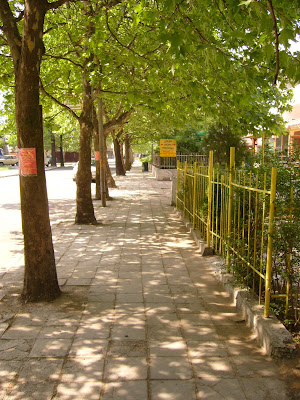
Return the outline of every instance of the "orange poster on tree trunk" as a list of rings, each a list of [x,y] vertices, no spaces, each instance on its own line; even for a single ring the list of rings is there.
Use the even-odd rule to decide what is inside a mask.
[[[23,176],[36,176],[37,174],[36,150],[35,148],[34,148],[20,148],[19,151],[20,171],[20,175]]]

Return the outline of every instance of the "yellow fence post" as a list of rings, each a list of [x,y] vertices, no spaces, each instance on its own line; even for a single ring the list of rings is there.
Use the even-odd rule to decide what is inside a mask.
[[[264,315],[267,319],[269,316],[270,307],[271,289],[272,262],[273,240],[272,236],[274,231],[274,224],[275,208],[276,186],[277,169],[274,167],[272,167],[271,184],[270,204],[269,217],[268,240],[267,255],[266,268],[265,291],[265,300]]]
[[[186,209],[186,188],[187,172],[187,161],[185,161],[184,168],[184,176],[183,193],[184,197],[183,198],[183,216],[185,216],[186,212],[185,213]]]
[[[180,184],[180,163],[178,159],[177,162],[177,180],[176,197],[176,209],[178,209],[178,200]]]
[[[194,165],[193,174],[194,172],[194,179],[193,196],[193,229],[195,229],[195,225],[196,209],[196,202],[197,184],[197,162],[195,162]]]
[[[211,243],[211,220],[212,200],[212,187],[213,167],[213,151],[209,151],[209,159],[208,178],[208,207],[207,226],[206,238],[207,246],[210,247]]]
[[[290,284],[290,280],[291,264],[291,253],[292,249],[290,248],[289,247],[288,260],[287,270],[288,274],[286,280],[287,280],[286,287],[286,301],[285,316],[289,315],[288,314],[289,306]],[[291,187],[290,196],[290,213],[289,217],[290,223],[292,223],[293,217],[293,203],[294,193],[294,189],[295,188]]]
[[[231,235],[231,230],[232,226],[231,221],[232,214],[233,194],[233,185],[232,187],[233,179],[233,171],[235,163],[235,148],[231,146],[230,151],[230,163],[229,184],[229,189],[228,210],[228,220],[227,241],[227,272],[230,272],[230,255]]]

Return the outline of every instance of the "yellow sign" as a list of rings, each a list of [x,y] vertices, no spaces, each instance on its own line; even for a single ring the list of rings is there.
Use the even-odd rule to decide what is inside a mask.
[[[160,142],[160,157],[176,157],[176,140],[168,139],[161,139]]]

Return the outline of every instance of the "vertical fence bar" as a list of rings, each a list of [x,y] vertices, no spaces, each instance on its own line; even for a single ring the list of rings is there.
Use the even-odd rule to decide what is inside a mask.
[[[208,178],[208,208],[207,225],[206,238],[207,246],[210,247],[211,231],[211,219],[212,199],[212,186],[213,166],[213,151],[209,151],[209,159]]]
[[[187,173],[187,161],[185,161],[184,166],[183,189],[183,216],[185,216],[186,212],[186,189]]]
[[[268,241],[267,254],[266,270],[265,291],[265,300],[264,315],[267,319],[269,316],[270,303],[271,293],[271,284],[272,264],[272,260],[273,240],[272,236],[274,231],[274,225],[275,207],[276,189],[276,185],[277,169],[274,167],[272,167],[271,184],[270,204],[269,217]]]
[[[235,160],[235,148],[231,146],[230,151],[230,163],[229,184],[229,190],[228,211],[228,219],[227,224],[228,222],[227,239],[227,272],[230,272],[230,260],[231,230],[231,218],[232,212],[233,192],[233,185],[232,187],[233,179],[233,172]]]
[[[180,163],[181,162],[177,161],[177,179],[176,196],[176,209],[178,209],[178,200],[180,184]]]
[[[286,299],[285,316],[289,315],[288,314],[289,303],[290,285],[290,280],[291,262],[291,253],[292,249],[290,248],[289,247],[287,271],[288,272],[286,280],[287,280],[286,287]],[[290,213],[289,217],[290,223],[292,222],[293,218],[293,205],[294,191],[293,187],[291,187],[290,198]]]
[[[195,162],[194,165],[193,174],[194,172],[193,196],[193,217],[192,215],[193,221],[193,228],[195,231],[195,227],[196,209],[196,203],[197,185],[197,162]]]

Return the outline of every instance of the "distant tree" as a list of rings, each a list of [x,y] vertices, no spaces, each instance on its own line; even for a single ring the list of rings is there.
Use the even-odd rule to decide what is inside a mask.
[[[208,155],[209,151],[212,150],[214,151],[214,161],[222,165],[227,164],[228,166],[230,159],[230,147],[235,147],[236,151],[236,163],[237,165],[251,157],[251,153],[243,139],[240,135],[232,131],[230,127],[219,124],[214,124],[209,127],[204,135],[203,134],[201,145],[201,152]]]

